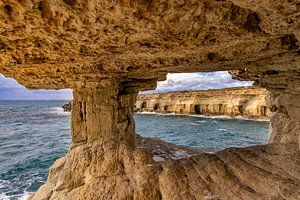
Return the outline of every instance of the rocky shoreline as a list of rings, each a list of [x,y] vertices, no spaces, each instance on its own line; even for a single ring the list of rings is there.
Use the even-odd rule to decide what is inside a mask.
[[[209,117],[218,116],[226,116],[234,118],[257,119],[268,120],[271,115],[271,111],[267,108],[265,99],[268,91],[266,89],[255,87],[230,88],[209,90],[173,92],[153,94],[139,94],[133,111],[141,113],[153,113],[168,114],[172,113],[178,115],[201,115]],[[72,101],[62,106],[65,112],[70,112],[72,109]]]

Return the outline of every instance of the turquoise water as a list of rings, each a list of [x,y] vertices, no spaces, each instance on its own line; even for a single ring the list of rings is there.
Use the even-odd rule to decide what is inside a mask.
[[[34,192],[45,182],[49,168],[57,158],[62,157],[67,151],[70,140],[70,114],[63,112],[61,106],[68,101],[0,101],[0,200],[16,200],[25,199],[30,193]],[[205,118],[197,116],[184,116],[137,114],[135,115],[136,125],[136,131],[143,136],[154,137],[159,137],[166,141],[185,146],[196,147],[211,149],[221,149],[235,146],[240,147],[266,143],[268,136],[268,122],[253,121],[230,119]]]
[[[69,128],[70,116],[61,112],[60,106],[67,101],[0,101],[0,200],[4,200],[9,199],[13,200],[22,198],[25,199],[26,194],[37,190],[41,184],[45,181],[49,168],[57,158],[62,157],[67,151],[68,144],[70,143]]]
[[[268,142],[268,128],[269,122],[240,119],[236,119],[221,117],[208,118],[204,116],[165,115],[152,114],[135,114],[136,127],[136,132],[143,136],[150,137],[158,137],[165,141],[179,145],[191,147],[198,147],[211,150],[219,150],[231,147],[243,147],[264,144]]]

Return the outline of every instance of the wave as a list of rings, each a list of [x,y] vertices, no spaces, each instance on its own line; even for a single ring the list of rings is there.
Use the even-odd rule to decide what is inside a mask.
[[[137,112],[136,114],[154,115],[168,115],[189,116],[202,118],[213,119],[232,119],[232,120],[236,119],[243,120],[258,121],[262,121],[269,122],[269,119],[253,118],[249,118],[242,116],[235,116],[219,115],[211,116],[203,115],[187,114],[169,113],[163,113],[151,112],[143,111],[141,112]]]
[[[48,108],[47,111],[48,113],[60,115],[71,115],[71,113],[69,112],[64,112],[64,109],[61,107],[50,107],[52,108]]]
[[[236,119],[234,117],[223,115],[212,116],[200,115],[189,114],[191,115],[186,114],[189,116],[196,117],[204,118],[213,119]]]
[[[22,200],[26,200],[34,193],[30,193],[25,191],[24,193],[20,195],[16,195],[8,196],[5,194],[0,194],[0,199],[3,200],[9,200],[13,199]]]
[[[10,200],[10,197],[4,194],[0,194],[0,199],[3,200]]]
[[[136,114],[139,114],[144,115],[142,114],[149,115],[179,115],[175,113],[161,113],[153,112],[143,111],[141,112],[136,112]]]
[[[269,119],[265,118],[267,119],[259,118],[249,118],[241,116],[236,116],[235,118],[237,119],[244,120],[257,121],[261,121],[268,122],[271,120]]]
[[[26,192],[20,197],[19,198],[18,200],[27,200],[33,193]]]
[[[142,112],[136,112],[136,114],[146,114],[144,115],[151,114],[156,114],[156,115],[160,113],[150,112],[144,111]]]

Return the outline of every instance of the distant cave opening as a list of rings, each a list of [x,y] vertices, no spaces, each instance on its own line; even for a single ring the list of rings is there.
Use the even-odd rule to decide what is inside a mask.
[[[156,103],[153,108],[153,111],[156,112],[160,109],[160,105],[157,103]]]
[[[243,113],[243,106],[241,105],[239,106],[238,107],[238,111],[241,116]]]
[[[194,110],[195,114],[201,114],[201,108],[199,104],[198,104],[194,106]]]
[[[224,109],[225,105],[221,104],[218,105],[219,111],[219,113],[223,115],[224,113]]]
[[[143,102],[141,105],[141,109],[145,109],[147,106],[147,102]]]
[[[164,111],[167,112],[168,112],[169,107],[168,106],[164,106]]]

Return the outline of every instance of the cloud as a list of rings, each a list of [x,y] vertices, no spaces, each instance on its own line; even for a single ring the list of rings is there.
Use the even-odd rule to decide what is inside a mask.
[[[166,81],[159,82],[156,90],[142,92],[145,93],[153,93],[174,91],[197,90],[217,89],[222,88],[251,86],[253,82],[247,81],[241,81],[233,80],[228,72],[224,71],[219,72],[199,73],[178,73],[168,74]],[[64,90],[28,90],[23,86],[17,83],[14,79],[6,78],[0,74],[0,99],[19,99],[30,100],[53,99],[72,99],[72,90],[68,89]]]
[[[72,98],[72,90],[56,90],[58,91],[50,90],[29,90],[25,88],[0,88],[0,100],[63,100],[61,99],[71,100]]]
[[[5,100],[16,100],[20,99],[25,100],[35,100],[64,99],[68,99],[68,100],[72,99],[72,90],[68,89],[60,90],[31,90],[27,89],[23,86],[18,83],[13,79],[4,77],[4,76],[0,74],[0,99]]]
[[[243,81],[233,80],[230,74],[226,71],[218,71],[220,72],[198,73],[183,73],[167,74],[167,81],[158,82],[158,86],[155,90],[143,92],[144,93],[149,93],[154,92],[156,93],[173,91],[198,90],[217,89],[223,88],[238,87],[243,87],[250,86],[254,83],[250,81]]]

